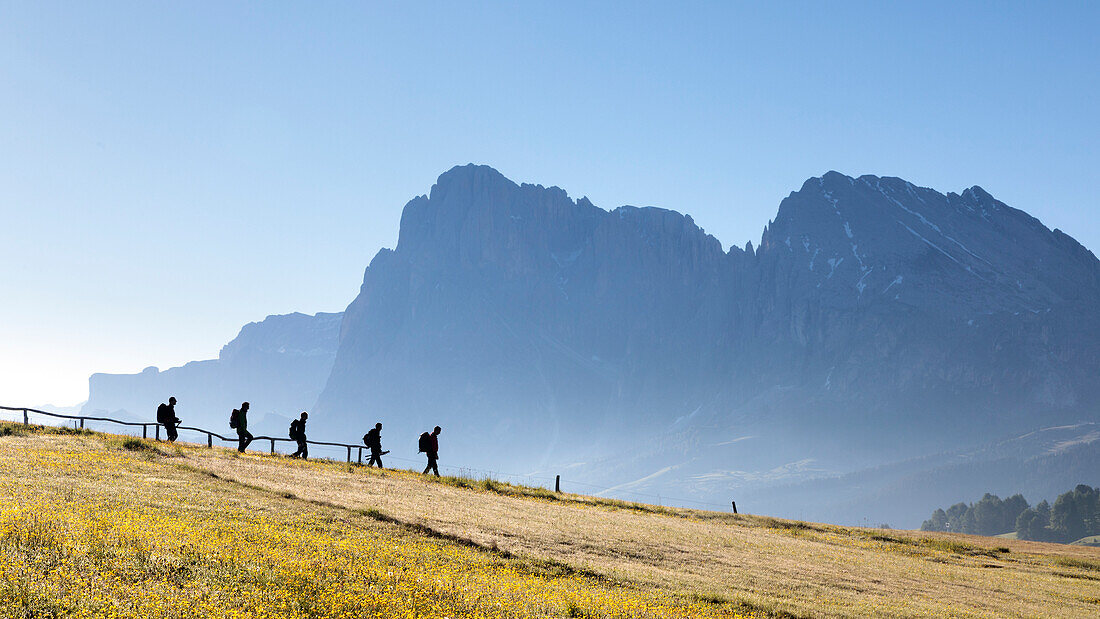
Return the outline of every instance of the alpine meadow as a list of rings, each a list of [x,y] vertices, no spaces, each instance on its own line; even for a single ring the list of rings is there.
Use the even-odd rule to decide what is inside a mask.
[[[308,462],[179,444],[170,446],[116,435],[9,424],[1,428],[0,610],[5,616],[110,617],[586,617],[955,616],[1022,615],[1083,616],[1096,612],[1100,559],[1096,549],[960,535],[857,528],[639,504],[454,477],[424,478],[415,473],[361,468],[335,462]],[[184,502],[176,494],[179,487],[189,488]]]
[[[638,2],[456,0],[278,2],[0,0],[0,396],[0,619],[776,619],[1100,617],[1100,114],[1100,3],[645,0]]]

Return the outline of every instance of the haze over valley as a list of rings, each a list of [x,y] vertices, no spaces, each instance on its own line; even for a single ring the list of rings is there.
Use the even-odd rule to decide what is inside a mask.
[[[610,496],[662,496],[671,501],[725,504],[735,499],[746,511],[842,523],[881,522],[915,528],[931,509],[991,491],[1048,500],[1077,483],[1100,483],[1100,423],[1095,406],[1100,358],[1100,265],[1088,248],[975,186],[946,194],[896,178],[829,173],[808,180],[782,202],[757,243],[727,250],[687,215],[661,208],[624,206],[609,211],[556,187],[515,183],[488,166],[465,165],[444,173],[429,192],[404,205],[397,246],[379,251],[366,270],[361,289],[342,314],[272,316],[244,327],[216,359],[131,375],[94,374],[84,409],[146,418],[171,393],[191,424],[221,429],[231,407],[246,399],[274,433],[301,409],[311,412],[311,437],[352,441],[381,419],[387,443],[413,454],[418,433],[438,423],[445,428],[441,465],[566,478],[605,489]]]

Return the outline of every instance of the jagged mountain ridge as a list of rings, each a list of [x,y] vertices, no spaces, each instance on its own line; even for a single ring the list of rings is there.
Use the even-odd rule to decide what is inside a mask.
[[[273,316],[245,325],[236,337],[222,348],[217,359],[190,362],[186,365],[161,371],[153,366],[138,374],[93,374],[89,380],[90,396],[82,410],[85,414],[108,412],[136,418],[150,419],[155,412],[157,405],[173,395],[179,399],[178,413],[188,425],[197,425],[218,431],[224,429],[229,410],[249,399],[257,420],[268,414],[290,419],[298,411],[311,408],[328,378],[337,348],[341,313],[319,313],[315,315],[293,314]]]
[[[840,291],[853,284],[856,294],[840,297],[857,304],[864,295],[891,293],[898,299],[915,288],[922,296],[908,299],[928,311],[956,317],[976,308],[982,313],[1026,311],[1037,313],[1050,309],[1049,304],[1081,297],[1082,285],[1094,293],[1098,285],[1094,256],[1070,237],[1057,230],[1050,231],[1037,220],[994,199],[979,187],[971,187],[960,194],[943,194],[894,178],[862,177],[855,179],[831,172],[820,178],[811,179],[782,203],[776,219],[765,231],[761,244],[764,251],[783,256],[782,245],[792,254],[800,247],[805,255],[791,261],[807,263],[805,271],[814,275],[808,283]],[[919,266],[919,260],[936,266],[944,277],[924,277],[905,285],[905,269]],[[1079,258],[1057,262],[1073,270],[1059,273],[1049,262],[1058,258]],[[953,277],[952,271],[964,272],[970,277]]]
[[[612,444],[629,445],[626,469],[645,468],[646,452],[665,460],[669,448],[686,453],[699,469],[719,467],[737,454],[709,454],[702,441],[714,437],[734,439],[742,428],[788,428],[789,448],[819,459],[838,445],[886,453],[978,438],[972,433],[995,423],[1008,431],[1092,418],[1100,334],[1084,316],[1096,316],[1100,271],[1095,257],[1073,239],[996,200],[978,186],[947,196],[894,178],[850,177],[833,172],[811,180],[783,201],[756,249],[726,251],[687,216],[663,209],[624,207],[608,212],[554,187],[515,184],[488,166],[459,166],[441,176],[431,192],[406,204],[397,248],[380,252],[367,269],[359,296],[347,309],[334,368],[316,409],[337,425],[374,417],[390,418],[401,435],[440,422],[451,429],[461,451],[477,455],[486,443],[503,447],[479,463],[584,460]]]
[[[947,196],[897,179],[865,176],[855,179],[834,173],[810,181],[781,203],[779,214],[763,235],[759,257],[758,323],[787,364],[801,363],[804,385],[820,379],[825,395],[860,390],[860,384],[892,382],[905,397],[868,402],[877,408],[896,407],[895,401],[941,392],[949,401],[927,400],[948,408],[953,400],[971,400],[980,415],[996,414],[996,419],[1030,414],[1037,405],[1073,409],[1096,394],[1089,372],[1097,367],[1096,346],[1100,333],[1080,315],[1096,315],[1099,297],[1097,258],[1063,232],[1047,230],[1039,221],[994,199],[978,187]]]

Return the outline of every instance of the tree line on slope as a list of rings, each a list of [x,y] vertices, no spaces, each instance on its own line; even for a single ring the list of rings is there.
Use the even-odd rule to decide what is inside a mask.
[[[978,503],[957,503],[946,510],[938,509],[920,526],[923,531],[946,531],[991,536],[1015,531],[1018,539],[1069,543],[1088,536],[1100,535],[1100,489],[1081,484],[1071,491],[1059,495],[1052,506],[1045,500],[1031,508],[1022,495],[1017,494],[1003,500],[987,492]]]

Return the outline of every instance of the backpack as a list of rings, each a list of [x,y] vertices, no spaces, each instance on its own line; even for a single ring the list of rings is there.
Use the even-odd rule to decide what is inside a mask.
[[[431,436],[429,432],[423,432],[419,438],[418,453],[422,452],[425,453],[430,453],[432,449],[432,445]]]
[[[158,406],[156,419],[158,423],[164,424],[171,421],[169,409],[165,403],[162,403]]]
[[[300,432],[300,420],[292,420],[289,427],[289,435],[291,439],[296,439]]]
[[[363,440],[364,444],[368,447],[376,449],[380,449],[380,437],[378,432],[374,429],[371,429],[368,433],[364,435]]]
[[[238,426],[238,421],[239,409],[233,409],[230,416],[229,423],[229,427],[232,429],[236,429]]]

